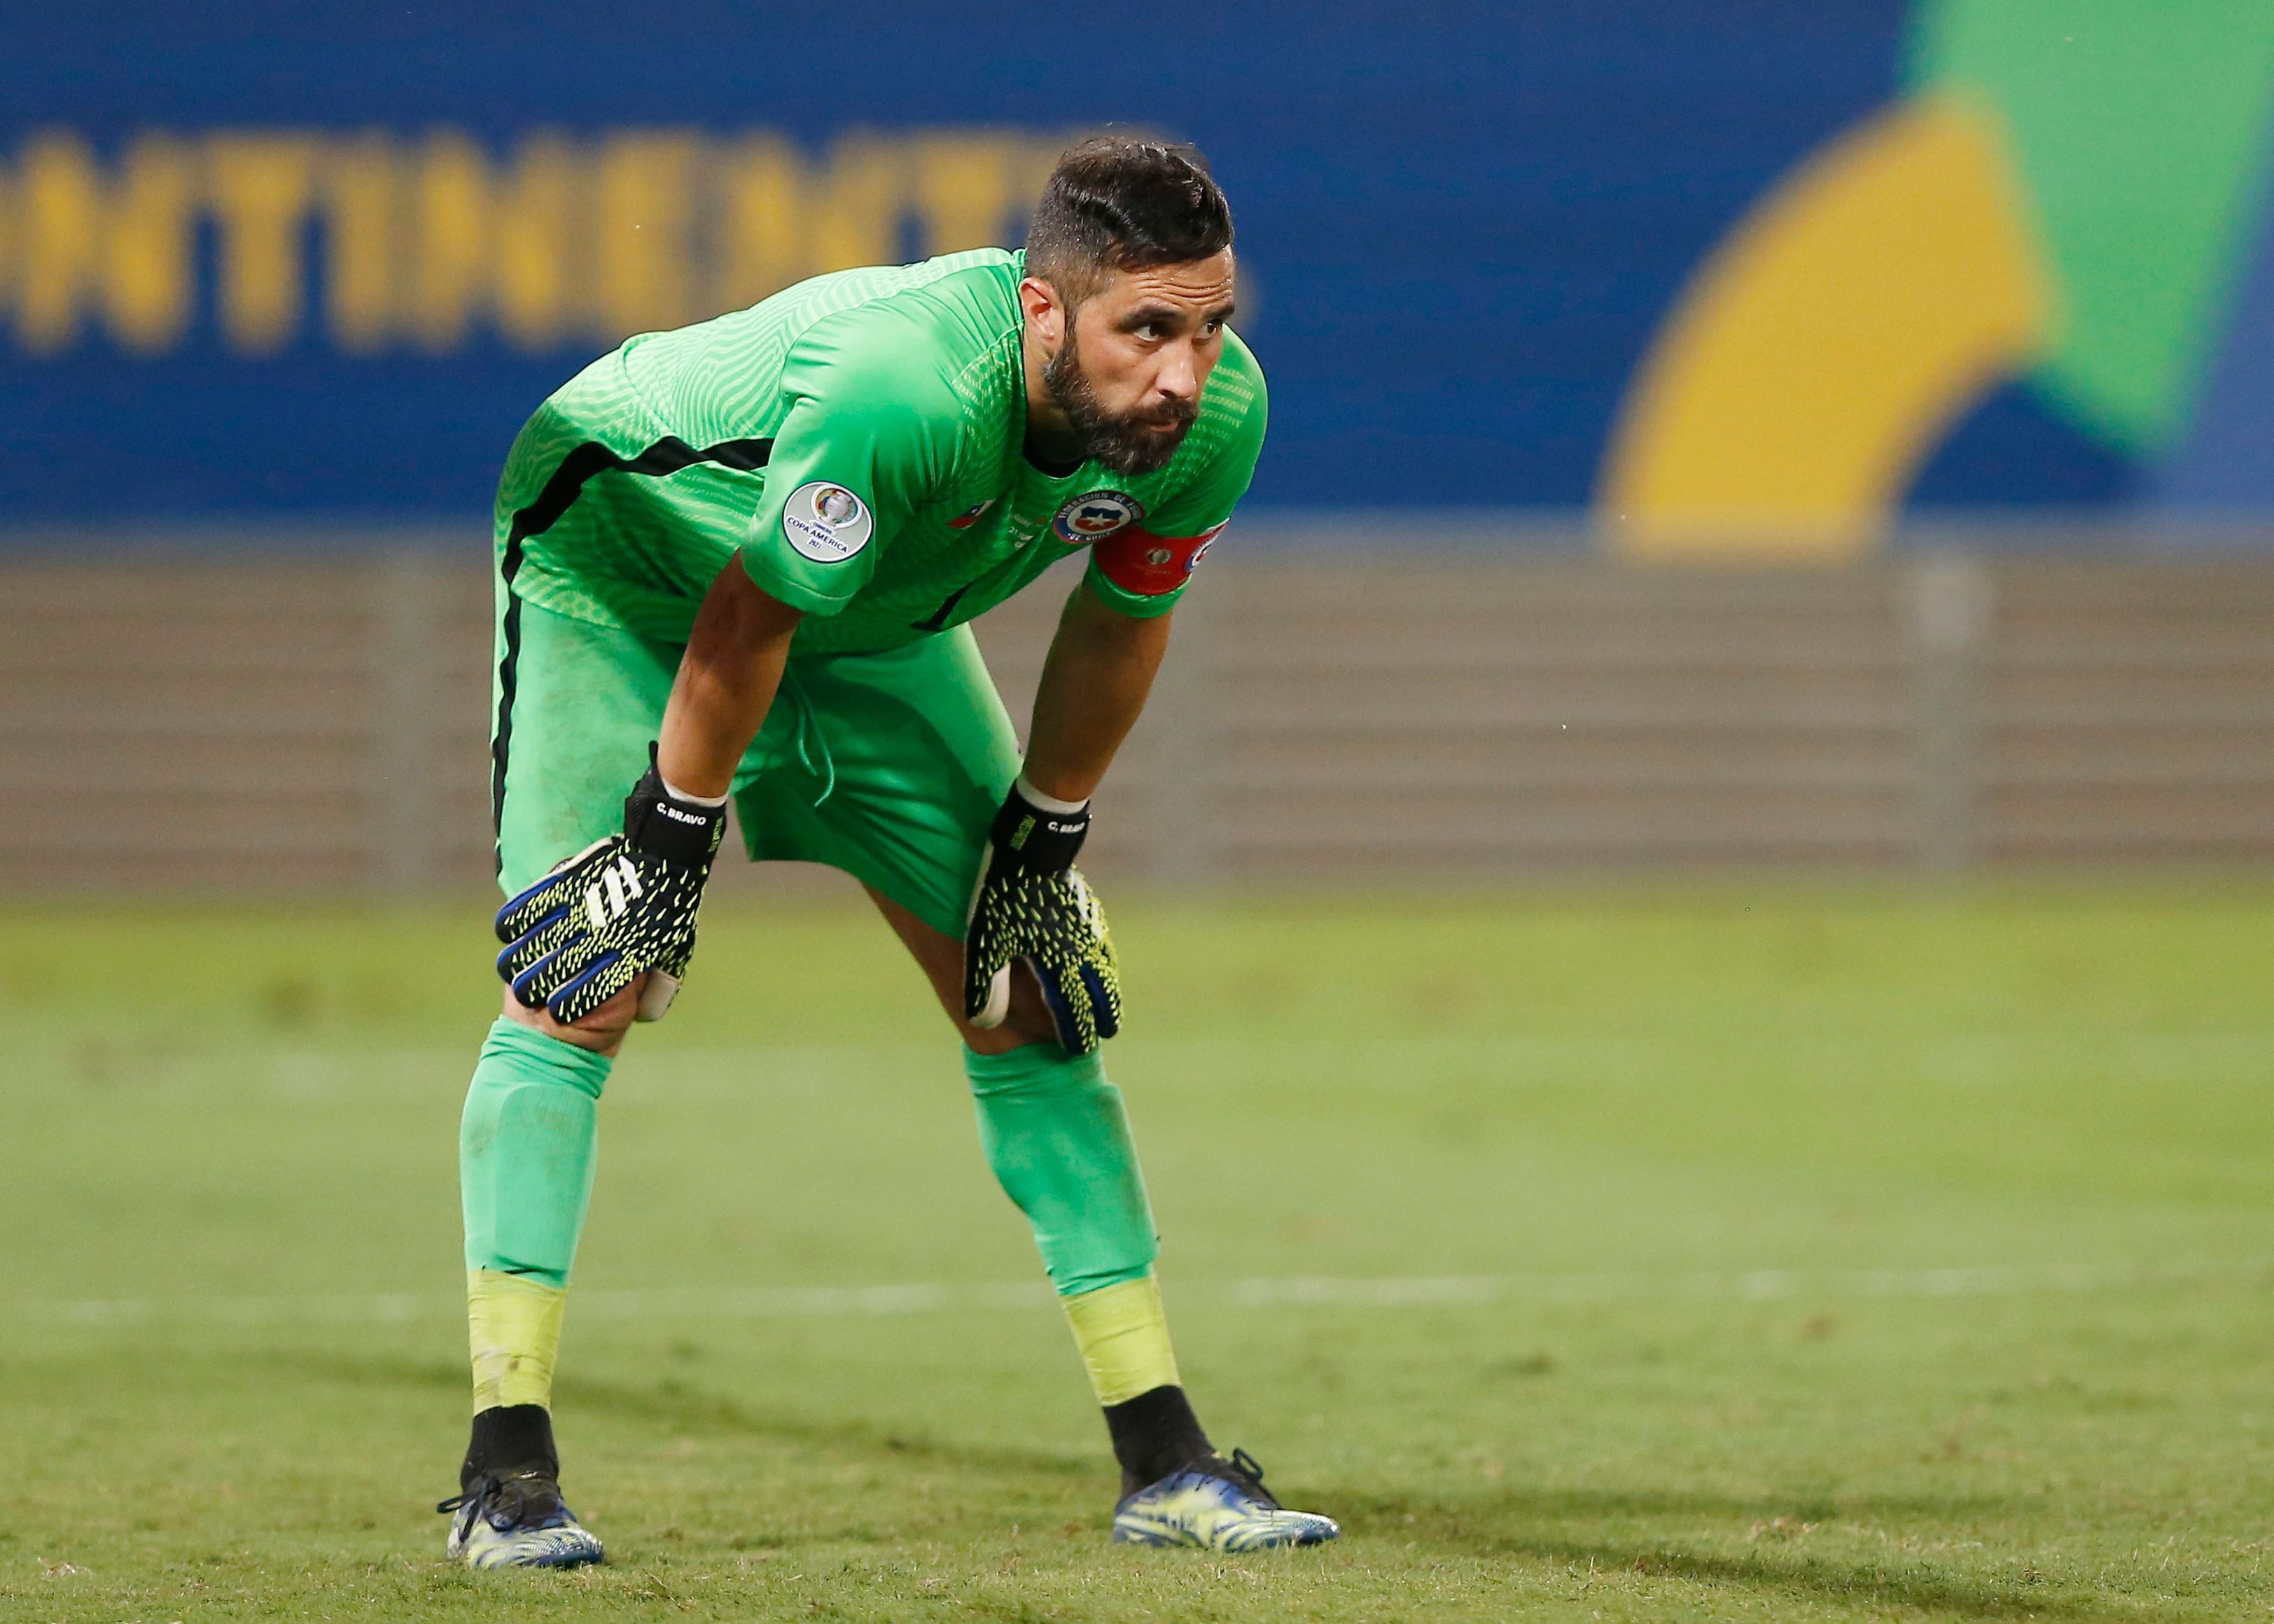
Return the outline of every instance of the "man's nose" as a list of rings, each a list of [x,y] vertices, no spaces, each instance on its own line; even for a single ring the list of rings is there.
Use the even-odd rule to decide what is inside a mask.
[[[1164,357],[1160,372],[1156,376],[1156,386],[1163,395],[1181,401],[1188,402],[1196,399],[1198,394],[1197,370],[1189,352],[1180,348]]]

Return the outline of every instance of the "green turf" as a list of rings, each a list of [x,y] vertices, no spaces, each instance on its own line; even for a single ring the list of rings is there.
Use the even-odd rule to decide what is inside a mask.
[[[1575,891],[1465,897],[1122,903],[1132,1027],[1114,1046],[1167,1237],[1163,1274],[1188,1381],[1217,1436],[1261,1455],[1291,1500],[1345,1519],[1338,1548],[1229,1561],[1111,1548],[1103,1432],[1017,1219],[986,1178],[946,1028],[874,921],[831,906],[715,912],[686,998],[621,1066],[604,1108],[600,1178],[558,1392],[570,1497],[616,1560],[580,1576],[467,1575],[444,1566],[431,1500],[452,1488],[465,1410],[454,1189],[456,1103],[491,1005],[480,902],[415,911],[13,907],[0,928],[0,1618],[10,1620],[425,1619],[2267,1619],[2274,1429],[2274,888],[2199,883],[2112,889]]]

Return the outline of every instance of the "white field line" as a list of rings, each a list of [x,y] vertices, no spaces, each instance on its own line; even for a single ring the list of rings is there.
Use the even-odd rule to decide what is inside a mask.
[[[2209,1030],[2165,1032],[1993,1033],[1908,1040],[1874,1033],[1853,1037],[1776,1034],[1713,1040],[1713,1049],[1832,1072],[1860,1060],[1955,1087],[1994,1086],[2057,1059],[2088,1075],[2124,1082],[2161,1082],[2177,1074],[2259,1077],[2274,1051],[2274,1030]],[[1556,1080],[1571,1072],[1639,1082],[1690,1075],[1700,1041],[1686,1034],[1475,1034],[1368,1040],[1129,1039],[1128,1067],[1157,1080],[1183,1071],[1238,1066],[1263,1079],[1301,1076],[1321,1064],[1348,1064],[1354,1055],[1393,1054],[1400,1066],[1495,1066],[1506,1084]],[[960,1079],[950,1044],[907,1042],[649,1049],[623,1061],[609,1086],[612,1105],[644,1107],[842,1098],[847,1091],[929,1078],[947,1087]],[[366,1050],[281,1050],[260,1058],[179,1057],[147,1064],[138,1077],[156,1088],[250,1086],[274,1097],[312,1102],[456,1096],[470,1065],[471,1049],[420,1048]]]
[[[1835,1297],[1996,1297],[2051,1293],[2090,1295],[2202,1283],[2274,1284],[2274,1260],[2233,1260],[2138,1265],[2066,1265],[1890,1269],[1391,1277],[1299,1276],[1171,1284],[1171,1297],[1182,1302],[1246,1309],[1319,1308],[1373,1310],[1574,1302],[1743,1301]],[[574,1305],[578,1319],[681,1320],[880,1317],[953,1310],[1040,1309],[1054,1302],[1045,1283],[1026,1282],[651,1290],[577,1289]],[[462,1315],[463,1301],[437,1294],[338,1294],[297,1297],[215,1297],[19,1301],[0,1312],[0,1327],[96,1327],[175,1322],[245,1325],[404,1322]]]

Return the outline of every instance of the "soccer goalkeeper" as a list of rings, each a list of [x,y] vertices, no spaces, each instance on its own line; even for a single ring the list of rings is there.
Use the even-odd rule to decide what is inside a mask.
[[[734,800],[750,856],[828,863],[857,877],[927,976],[960,1034],[984,1154],[1030,1226],[1095,1387],[1122,1475],[1115,1539],[1231,1551],[1331,1539],[1332,1521],[1279,1507],[1247,1456],[1216,1451],[1181,1388],[1152,1268],[1157,1241],[1122,1104],[1096,1050],[1121,1020],[1118,971],[1102,911],[1075,867],[1095,789],[1143,704],[1187,577],[1249,484],[1266,425],[1265,387],[1254,357],[1229,329],[1234,280],[1231,211],[1196,151],[1105,137],[1067,152],[1043,192],[1023,254],[990,250],[823,276],[707,324],[630,339],[546,401],[512,447],[497,500],[500,588],[493,776],[507,997],[474,1071],[460,1137],[475,1410],[448,1549],[477,1567],[576,1565],[603,1554],[561,1501],[549,1395],[571,1267],[591,1193],[599,1099],[630,1024],[663,1016],[689,966],[700,895]],[[1052,643],[1024,756],[965,623],[1081,549],[1089,558]]]

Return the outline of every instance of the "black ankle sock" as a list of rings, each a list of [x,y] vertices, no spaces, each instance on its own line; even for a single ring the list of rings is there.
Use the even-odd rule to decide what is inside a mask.
[[[541,1405],[523,1404],[490,1408],[474,1416],[468,1450],[461,1471],[461,1485],[463,1490],[482,1472],[541,1468],[547,1476],[558,1477],[558,1458],[547,1410]]]
[[[1105,1407],[1103,1411],[1117,1459],[1123,1470],[1124,1494],[1146,1486],[1215,1453],[1180,1386],[1162,1386],[1120,1404]]]

